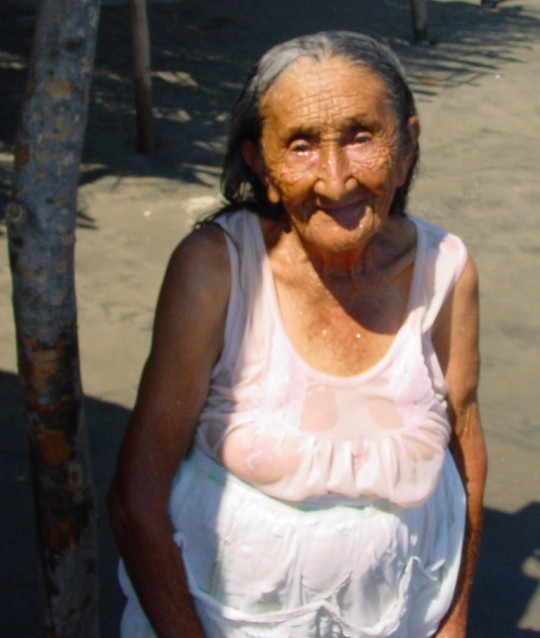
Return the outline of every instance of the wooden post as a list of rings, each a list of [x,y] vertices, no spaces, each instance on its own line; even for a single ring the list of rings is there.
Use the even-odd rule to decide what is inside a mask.
[[[155,147],[155,140],[152,107],[150,48],[150,40],[146,4],[146,0],[129,0],[132,37],[134,73],[134,86],[138,134],[139,150],[144,153],[151,153]]]
[[[421,43],[428,42],[428,28],[427,5],[427,0],[410,0],[412,14],[412,18],[414,37],[414,42]]]
[[[78,176],[86,122],[99,14],[100,0],[42,0],[38,10],[32,53],[29,61],[28,78],[16,143],[12,200],[6,210],[19,369],[23,383],[43,590],[44,637],[49,638],[96,638],[98,634],[96,511],[83,415],[83,402],[78,353],[77,318],[74,278],[74,254]]]

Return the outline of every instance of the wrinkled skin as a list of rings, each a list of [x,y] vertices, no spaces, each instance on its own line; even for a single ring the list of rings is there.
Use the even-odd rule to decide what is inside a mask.
[[[250,162],[266,186],[269,200],[284,206],[294,230],[307,250],[323,259],[339,255],[353,263],[377,233],[384,229],[395,189],[403,184],[412,161],[418,130],[417,118],[410,118],[408,140],[400,140],[396,115],[389,100],[386,84],[370,70],[353,65],[342,57],[332,57],[319,61],[303,57],[283,73],[263,98],[261,111],[263,119],[262,156],[257,163]]]

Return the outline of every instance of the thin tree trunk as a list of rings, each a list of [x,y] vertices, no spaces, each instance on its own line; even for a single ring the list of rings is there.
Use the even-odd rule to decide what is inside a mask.
[[[78,179],[93,65],[100,0],[42,0],[38,10],[33,49],[29,63],[28,80],[16,143],[13,198],[8,207],[7,216],[19,371],[23,382],[43,588],[44,634],[47,638],[94,638],[98,637],[96,515],[82,405],[83,400],[78,353],[77,318],[74,278],[74,252]]]
[[[129,0],[133,56],[135,102],[136,106],[139,150],[144,153],[151,153],[155,147],[155,143],[152,105],[150,47],[150,39],[146,5],[146,0]]]

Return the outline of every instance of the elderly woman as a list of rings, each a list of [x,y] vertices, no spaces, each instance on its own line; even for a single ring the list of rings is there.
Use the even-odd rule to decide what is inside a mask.
[[[158,304],[151,350],[109,498],[112,523],[123,559],[121,579],[128,601],[122,623],[123,637],[197,638],[465,637],[468,596],[479,538],[486,462],[476,398],[478,374],[477,279],[473,263],[459,238],[405,213],[406,197],[418,156],[419,124],[411,92],[392,52],[369,37],[351,33],[329,32],[296,39],[269,50],[250,77],[234,110],[223,176],[223,192],[230,205],[183,240],[171,258]]]

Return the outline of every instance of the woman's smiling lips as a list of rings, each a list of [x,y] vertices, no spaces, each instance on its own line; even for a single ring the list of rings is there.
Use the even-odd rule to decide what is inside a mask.
[[[356,203],[343,206],[319,206],[318,209],[335,220],[339,224],[347,228],[355,227],[364,215],[365,211],[365,203]]]

